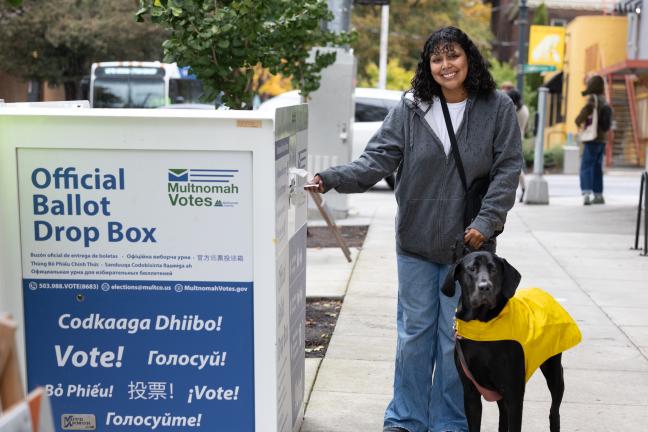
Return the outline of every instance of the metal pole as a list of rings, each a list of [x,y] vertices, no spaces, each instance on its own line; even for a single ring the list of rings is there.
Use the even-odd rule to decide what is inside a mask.
[[[544,153],[544,135],[546,111],[546,100],[549,89],[541,86],[538,90],[538,122],[537,133],[535,142],[534,165],[533,177],[528,183],[525,199],[525,203],[530,204],[549,204],[548,184],[543,177]]]
[[[520,0],[519,8],[518,29],[518,60],[517,83],[517,89],[521,98],[523,97],[524,83],[524,66],[527,62],[527,30],[528,26],[527,15],[527,0]]]
[[[387,80],[387,55],[388,43],[389,21],[389,5],[382,5],[381,10],[381,22],[380,45],[379,70],[379,77],[378,88],[385,89]]]
[[[641,228],[641,224],[642,204],[644,193],[644,187],[648,185],[645,184],[648,177],[648,173],[644,172],[641,177],[640,187],[639,200],[637,212],[636,228],[635,235],[634,250],[638,249],[639,240],[639,236]]]
[[[543,172],[544,157],[543,153],[544,147],[544,135],[546,111],[546,101],[549,90],[547,87],[540,87],[538,90],[538,122],[537,133],[535,141],[534,168],[534,174],[542,176]]]
[[[328,6],[333,14],[334,18],[327,24],[328,30],[336,33],[343,32],[348,32],[350,27],[351,5],[351,0],[328,0]]]

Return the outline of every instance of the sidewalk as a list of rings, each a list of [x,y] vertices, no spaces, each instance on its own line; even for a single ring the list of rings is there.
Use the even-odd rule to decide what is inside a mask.
[[[580,202],[577,176],[549,176],[550,206],[516,205],[509,215],[505,231],[499,239],[498,252],[520,271],[523,277],[520,287],[536,286],[552,292],[577,321],[583,334],[583,342],[563,356],[566,388],[561,410],[563,430],[597,432],[646,430],[648,416],[648,258],[629,248],[633,245],[640,171],[620,171],[606,175],[606,205],[585,207]],[[391,396],[395,347],[396,265],[394,238],[394,217],[396,206],[392,193],[386,190],[351,196],[351,205],[371,220],[368,236],[354,266],[345,270],[350,276],[340,316],[326,356],[321,363],[308,358],[307,383],[314,381],[306,410],[302,432],[381,431],[384,409]],[[548,431],[549,393],[541,373],[536,373],[528,383],[525,400],[523,431],[530,432]],[[497,430],[497,405],[484,402],[483,430]],[[321,263],[314,266],[309,255],[308,272],[323,274]]]

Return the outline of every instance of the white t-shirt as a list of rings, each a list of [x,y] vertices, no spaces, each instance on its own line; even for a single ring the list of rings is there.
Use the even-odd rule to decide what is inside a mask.
[[[434,97],[432,106],[425,116],[426,120],[443,145],[446,155],[448,155],[451,149],[451,142],[448,133],[443,114],[441,103],[439,97]],[[456,103],[447,103],[449,113],[451,121],[455,134],[459,128],[463,119],[466,105],[466,100]]]

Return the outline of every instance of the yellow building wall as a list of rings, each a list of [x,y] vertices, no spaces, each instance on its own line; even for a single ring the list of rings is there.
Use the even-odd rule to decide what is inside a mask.
[[[588,74],[626,60],[627,26],[627,18],[623,16],[579,16],[569,23],[566,30],[565,62],[563,70],[563,110],[565,122],[557,124],[545,130],[545,139],[546,147],[562,145],[566,142],[567,133],[576,134],[577,128],[574,121],[587,99],[580,94],[585,88],[585,80]]]

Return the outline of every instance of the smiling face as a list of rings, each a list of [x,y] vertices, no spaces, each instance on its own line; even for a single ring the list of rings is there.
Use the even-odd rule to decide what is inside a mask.
[[[430,65],[432,77],[441,87],[448,101],[452,102],[448,96],[464,92],[464,82],[468,73],[468,59],[466,54],[460,44],[456,43],[447,43],[436,47],[432,52],[430,56]]]

